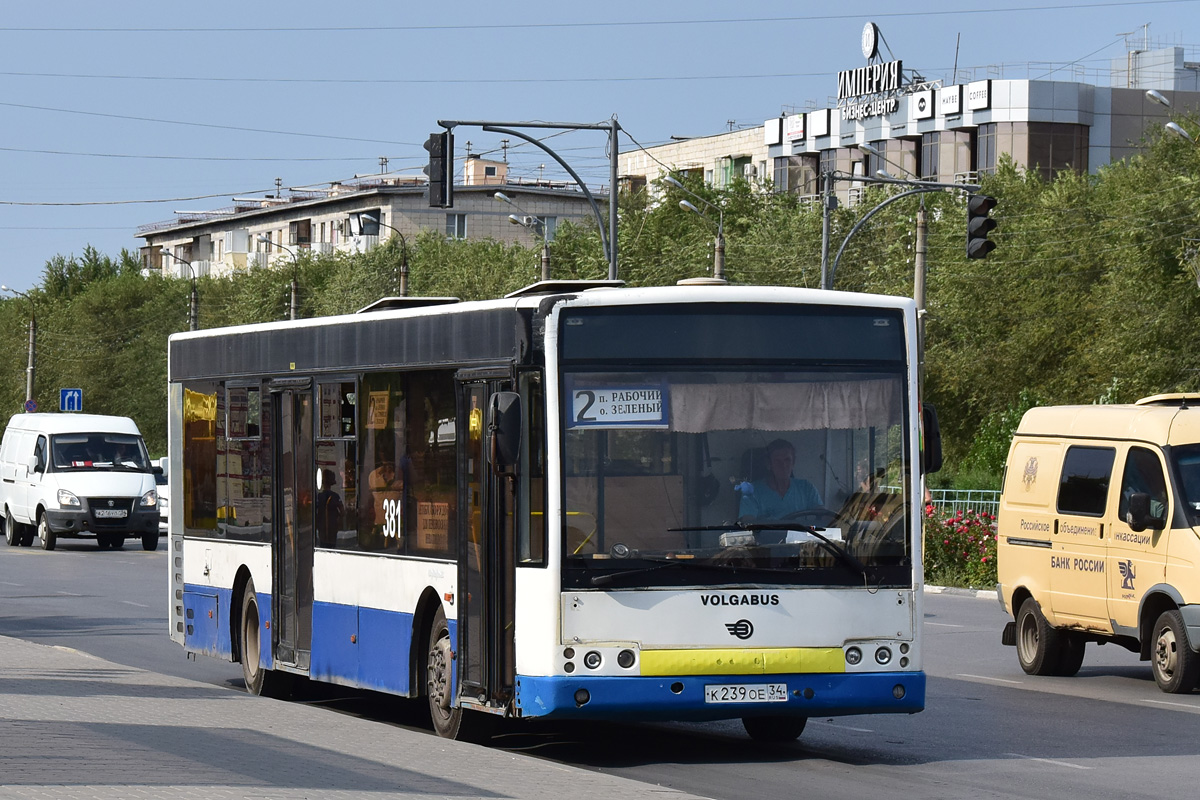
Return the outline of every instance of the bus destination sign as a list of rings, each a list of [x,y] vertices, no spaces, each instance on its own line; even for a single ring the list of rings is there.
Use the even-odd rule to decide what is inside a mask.
[[[633,385],[629,386],[573,386],[570,392],[571,404],[568,427],[615,427],[652,428],[667,427],[667,393],[665,385]]]

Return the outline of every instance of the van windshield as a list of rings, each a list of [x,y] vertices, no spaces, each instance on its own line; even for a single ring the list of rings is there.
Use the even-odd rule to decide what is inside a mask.
[[[140,435],[109,433],[72,433],[51,436],[51,458],[54,471],[91,470],[119,470],[141,472],[150,472],[149,459]]]

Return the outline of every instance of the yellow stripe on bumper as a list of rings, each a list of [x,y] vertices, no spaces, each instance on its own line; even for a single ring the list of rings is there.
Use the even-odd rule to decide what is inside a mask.
[[[845,660],[841,648],[777,648],[771,649],[642,650],[640,656],[642,676],[702,675],[729,675],[803,673],[845,673]]]

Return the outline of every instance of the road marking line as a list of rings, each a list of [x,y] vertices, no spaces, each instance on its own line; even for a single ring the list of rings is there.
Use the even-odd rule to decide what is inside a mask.
[[[1193,704],[1184,703],[1160,700],[1153,700],[1147,699],[1142,701],[1142,702],[1175,707],[1185,708],[1195,712],[1200,712],[1200,706]]]
[[[1023,759],[1059,766],[1072,768],[1080,770],[1090,770],[1092,767],[1049,759],[1033,757],[1015,753],[1007,753],[1004,755],[1012,756]]]
[[[837,723],[810,719],[810,722],[815,724],[838,728],[840,729],[866,733],[874,733],[874,730],[855,727]]]
[[[994,681],[1008,684],[1019,685],[1023,683],[1023,681],[1017,681],[987,676],[960,673],[955,676],[959,677],[970,678],[989,681]]]
[[[76,597],[82,597],[83,595],[75,593],[63,591],[57,591],[56,594],[67,596]]]
[[[23,584],[6,581],[0,581],[0,583],[4,583],[2,584],[12,586],[16,587],[20,587],[24,585]]]
[[[149,608],[149,606],[147,605],[135,602],[133,601],[123,600],[119,602],[142,608]]]
[[[956,624],[943,623],[933,622],[929,622],[928,621],[924,622],[925,625],[945,627],[958,628],[962,628],[967,626]]]

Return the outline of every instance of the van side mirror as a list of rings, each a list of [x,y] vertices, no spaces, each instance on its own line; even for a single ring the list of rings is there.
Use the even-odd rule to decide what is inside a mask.
[[[491,442],[491,459],[493,468],[500,475],[515,475],[519,461],[522,435],[522,412],[520,395],[515,392],[504,391],[493,393],[491,401],[488,426]]]
[[[1140,532],[1145,530],[1149,527],[1159,531],[1166,527],[1166,520],[1152,515],[1152,502],[1149,493],[1137,492],[1130,495],[1126,515],[1126,521],[1134,532]]]
[[[33,474],[41,471],[38,457],[35,454],[28,457],[26,464],[28,474]]]
[[[927,474],[937,472],[941,469],[943,464],[942,443],[938,419],[935,407],[929,403],[921,403],[922,423],[922,444],[921,451],[923,472]]]
[[[1144,531],[1148,527],[1150,519],[1150,497],[1148,493],[1138,492],[1133,494],[1129,497],[1126,520],[1132,530],[1136,532]]]

